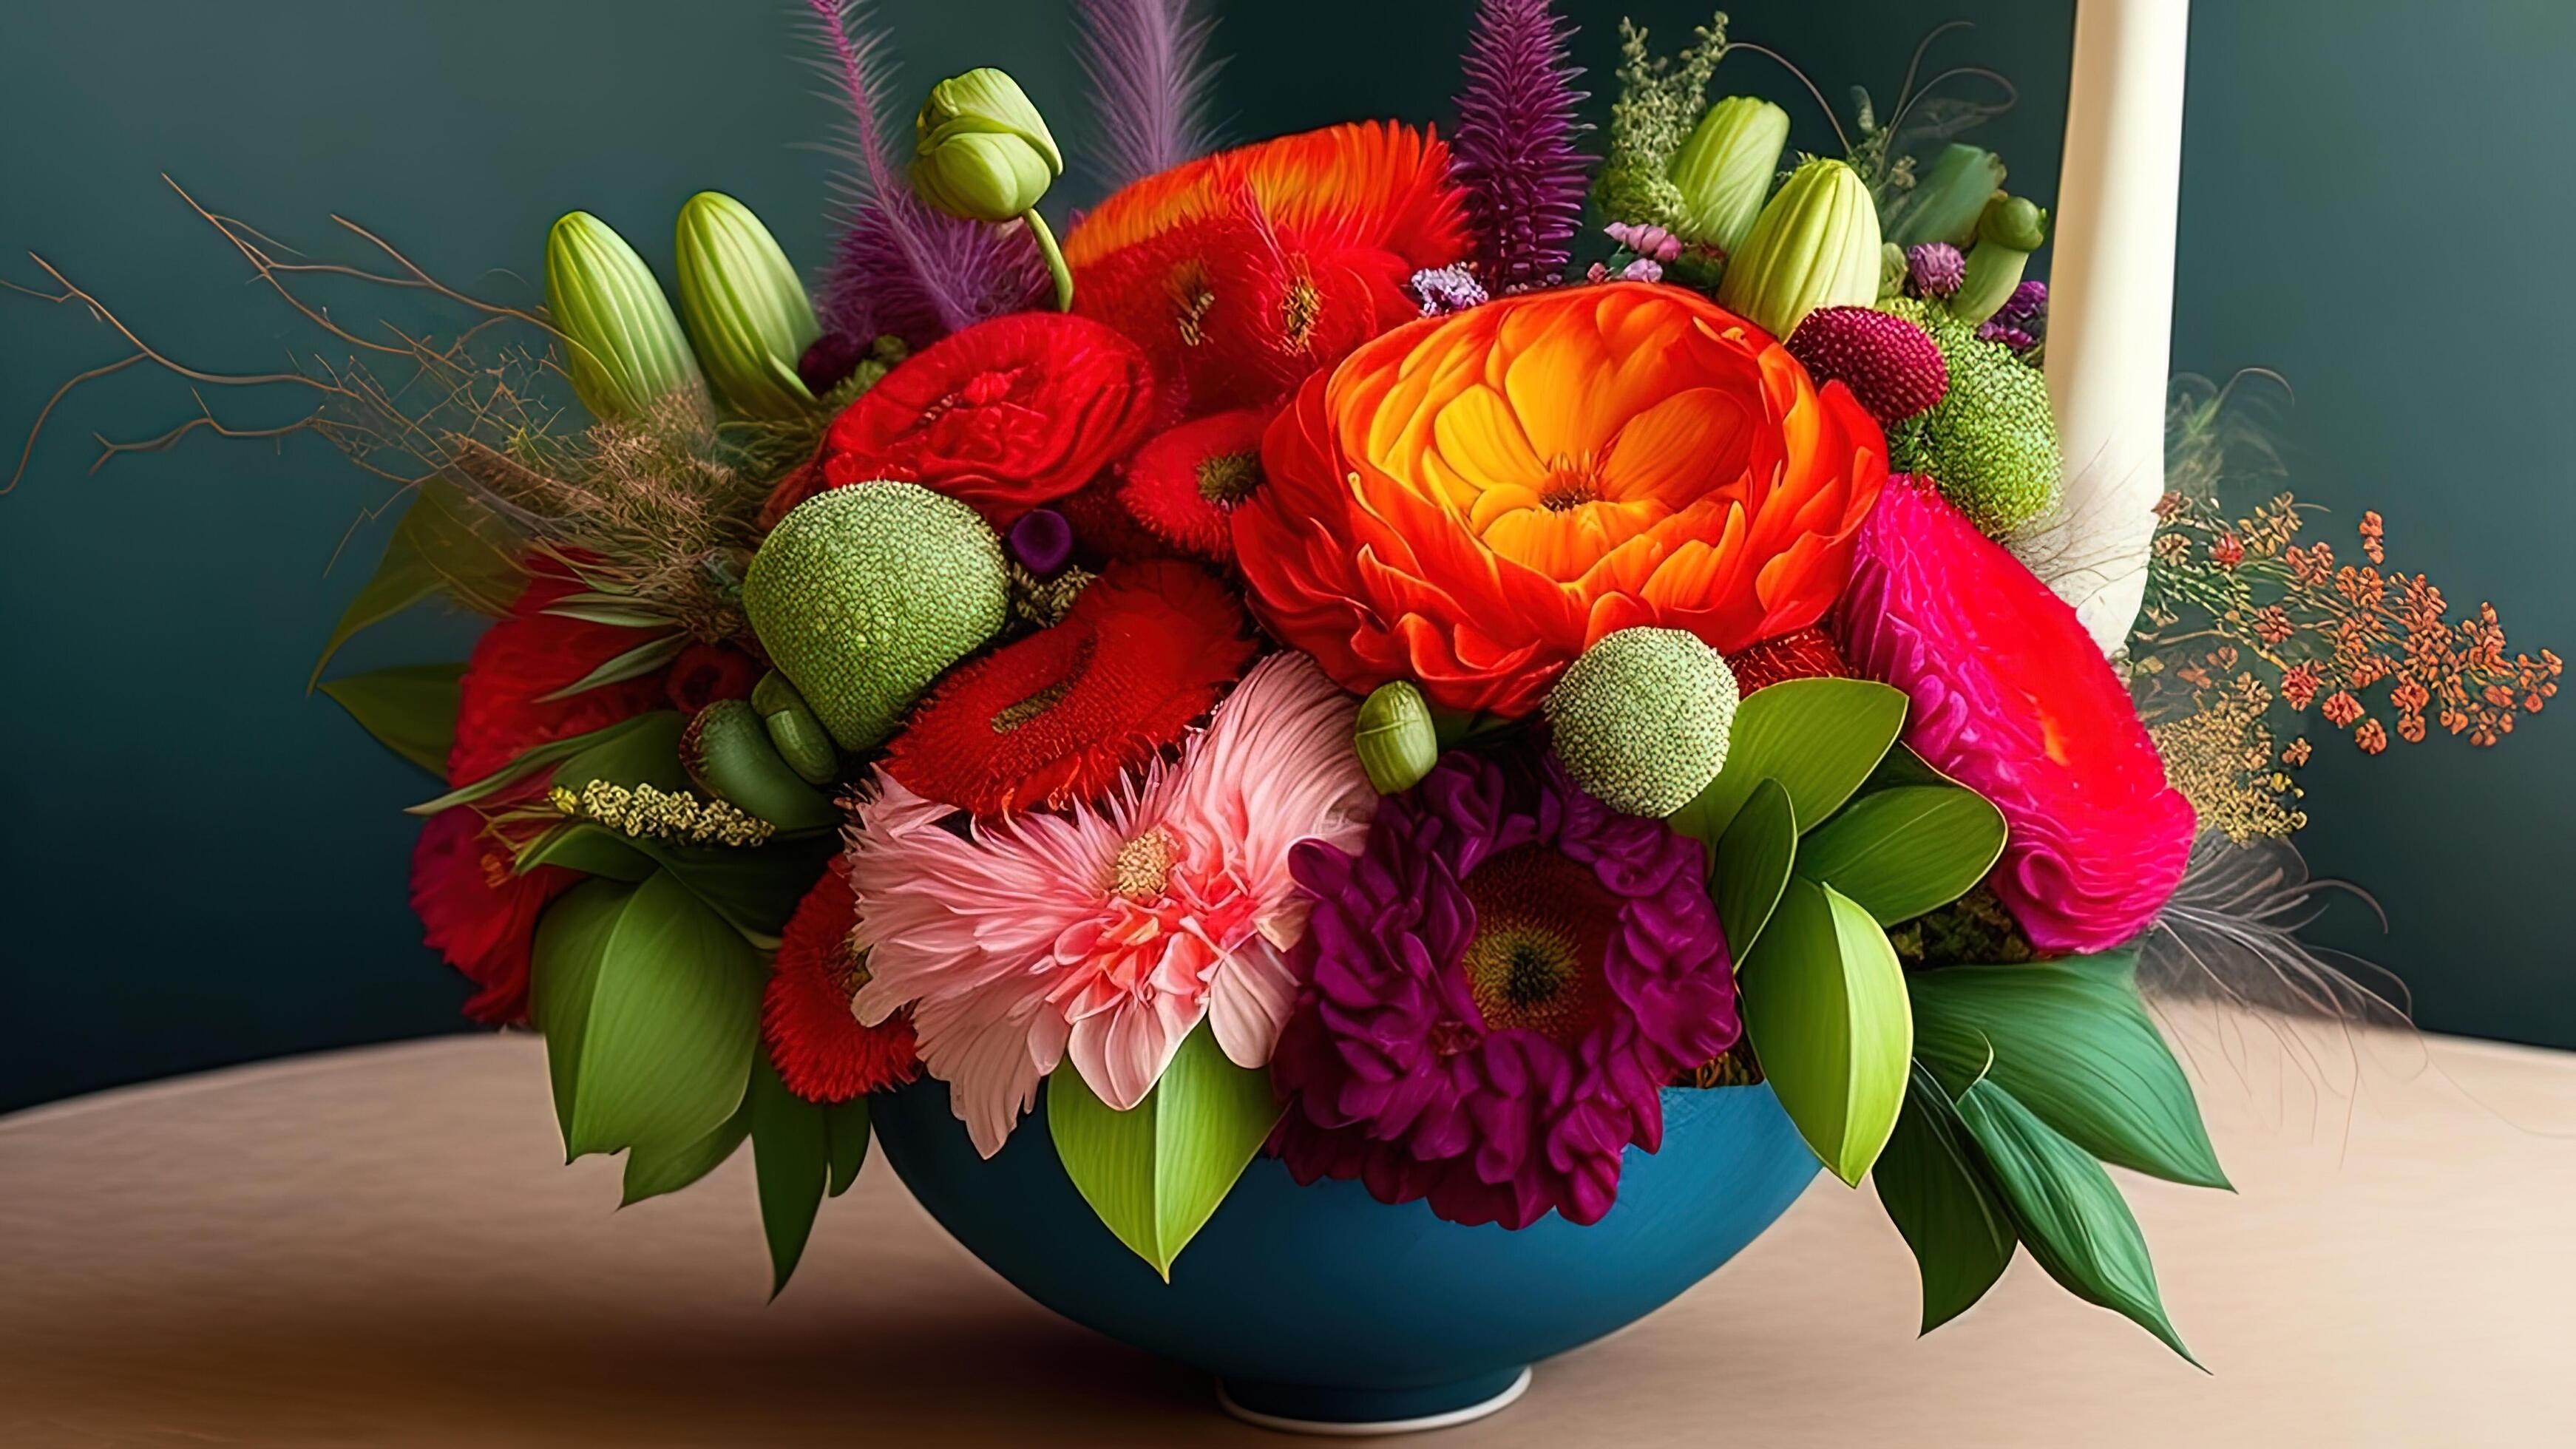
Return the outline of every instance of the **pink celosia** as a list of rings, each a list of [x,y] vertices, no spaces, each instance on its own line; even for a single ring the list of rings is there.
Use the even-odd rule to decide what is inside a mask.
[[[1280,654],[1255,667],[1172,762],[1130,780],[1097,809],[1080,805],[1064,815],[1024,815],[957,834],[941,823],[941,813],[883,774],[852,831],[848,859],[870,979],[853,1004],[862,1022],[873,1024],[910,1005],[926,1070],[951,1085],[953,1106],[983,1155],[997,1153],[1046,1074],[1066,1060],[1109,1106],[1130,1109],[1145,1097],[1185,1037],[1205,1019],[1228,1058],[1245,1067],[1266,1065],[1297,988],[1284,954],[1302,937],[1310,904],[1289,875],[1289,849],[1304,839],[1351,849],[1364,834],[1376,800],[1350,746],[1357,705],[1303,655]]]

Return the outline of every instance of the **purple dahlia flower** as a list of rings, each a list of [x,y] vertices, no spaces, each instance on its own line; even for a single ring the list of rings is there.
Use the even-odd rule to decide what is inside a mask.
[[[1541,779],[1513,784],[1493,762],[1451,753],[1412,791],[1383,803],[1359,855],[1310,841],[1292,854],[1292,874],[1316,903],[1297,964],[1306,983],[1272,1060],[1273,1080],[1291,1099],[1273,1144],[1299,1182],[1355,1178],[1389,1204],[1425,1198],[1434,1214],[1454,1222],[1525,1227],[1552,1209],[1579,1225],[1598,1221],[1615,1201],[1623,1149],[1661,1145],[1660,1090],[1680,1072],[1713,1059],[1742,1031],[1728,953],[1706,888],[1702,846],[1658,822],[1617,813],[1576,789],[1550,760]]]

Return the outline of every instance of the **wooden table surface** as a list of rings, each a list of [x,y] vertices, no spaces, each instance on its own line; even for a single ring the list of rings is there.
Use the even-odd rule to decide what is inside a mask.
[[[0,1445],[383,1444],[1277,1444],[1289,1441],[1216,1417],[1206,1381],[1070,1325],[1025,1301],[938,1233],[879,1162],[824,1214],[799,1278],[771,1305],[746,1152],[694,1190],[618,1212],[615,1163],[561,1164],[537,1041],[477,1036],[327,1055],[101,1095],[0,1120]],[[1824,1181],[1736,1262],[1643,1325],[1540,1367],[1529,1396],[1503,1416],[1421,1441],[1457,1445],[2473,1445],[2576,1442],[2576,1055],[2439,1039],[2294,1034],[2305,1064],[2257,1025],[2214,1020],[2189,1048],[2236,1197],[2129,1179],[2178,1326],[2213,1372],[2193,1371],[2125,1322],[2071,1300],[2024,1258],[1967,1318],[1917,1342],[1912,1263],[1871,1197]]]

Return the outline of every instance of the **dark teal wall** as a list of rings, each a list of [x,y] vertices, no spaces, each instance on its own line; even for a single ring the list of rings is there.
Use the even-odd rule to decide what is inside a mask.
[[[189,414],[187,388],[130,372],[66,404],[0,525],[0,1107],[226,1061],[448,1028],[463,990],[420,947],[403,898],[411,800],[422,782],[301,687],[311,657],[383,536],[360,517],[380,496],[310,438],[277,449],[198,438],[86,478],[90,432],[150,433]],[[21,250],[42,252],[167,349],[205,367],[260,370],[313,341],[157,180],[159,173],[289,241],[332,248],[329,212],[363,220],[442,275],[526,299],[545,223],[572,205],[595,209],[665,261],[667,217],[691,190],[718,185],[759,209],[800,259],[820,254],[829,105],[815,96],[793,10],[770,0],[355,5],[289,0],[212,6],[137,0],[113,7],[13,6],[0,23],[0,274],[44,289]],[[2576,51],[2576,12],[2512,0],[2463,0],[2432,15],[2392,0],[2319,7],[2294,0],[2233,0],[2196,17],[2176,366],[2210,374],[2269,364],[2294,378],[2293,481],[2344,517],[2379,506],[2401,550],[2464,601],[2492,597],[2521,645],[2576,643],[2576,593],[2566,583],[2576,513],[2551,450],[2575,338],[2556,264],[2576,201],[2550,171],[2558,62]],[[2311,856],[2379,892],[2395,929],[2369,948],[2411,979],[2431,1026],[2576,1045],[2576,973],[2553,907],[2576,799],[2576,723],[2546,714],[2492,755],[2436,743],[2363,762],[2330,748],[2315,769]],[[1439,115],[1468,3],[1236,3],[1224,8],[1225,105],[1241,138],[1362,114]],[[1987,132],[2028,194],[2051,200],[2072,12],[2069,0],[1739,1],[1735,33],[1793,54],[1838,104],[1852,83],[1889,91],[1922,28],[1957,14],[1980,23],[1942,53],[1998,66],[2021,84],[2023,108]],[[1011,68],[1070,133],[1080,111],[1059,6],[1040,0],[892,0],[914,82],[982,62]],[[62,375],[115,357],[113,340],[78,311],[0,293],[0,415],[10,441]],[[360,644],[349,666],[455,655],[470,624],[430,615]],[[1768,62],[1739,56],[1721,79],[1792,103],[1807,147],[1832,144],[1815,108]],[[1576,0],[1583,56],[1606,100],[1617,6]],[[336,316],[430,323],[414,298],[341,291]],[[280,421],[293,400],[207,395],[238,422]],[[1704,8],[1643,2],[1630,10],[1676,41]]]

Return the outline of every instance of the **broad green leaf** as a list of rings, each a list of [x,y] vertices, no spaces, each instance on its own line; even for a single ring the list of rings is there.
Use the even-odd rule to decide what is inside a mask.
[[[1917,1260],[1922,1292],[1921,1332],[1928,1333],[1976,1303],[2006,1269],[2018,1242],[2007,1206],[1989,1183],[1951,1098],[1918,1063],[1910,1072],[1903,1108],[1894,1131],[1870,1175],[1880,1201]]]
[[[1956,1098],[1956,1110],[2011,1214],[2019,1236],[2045,1271],[2076,1296],[2129,1317],[2199,1368],[2165,1315],[2145,1240],[2117,1187],[2090,1153],[2056,1132],[1995,1079],[1977,1080]]]
[[[621,1207],[691,1186],[732,1156],[751,1131],[748,1097],[745,1103],[712,1132],[677,1149],[642,1146],[629,1150],[625,1161]]]
[[[673,751],[671,768],[677,770],[676,745],[679,731],[686,723],[674,711],[657,711],[532,748],[489,775],[467,783],[436,798],[406,808],[406,813],[429,817],[454,806],[484,799],[526,779],[534,771],[601,749],[632,734],[658,736],[665,730]]]
[[[640,883],[661,867],[657,861],[638,847],[641,842],[625,837],[591,821],[570,821],[547,830],[516,857],[516,869],[522,873],[543,866],[555,866],[630,883]]]
[[[453,741],[462,664],[449,663],[388,668],[333,680],[318,686],[382,744],[413,763],[443,779]]]
[[[689,639],[685,633],[675,632],[637,645],[604,662],[575,682],[539,697],[539,702],[559,701],[598,687],[641,677],[666,665],[687,646]]]
[[[764,1053],[755,1053],[749,1095],[755,1173],[763,1226],[773,1269],[773,1297],[786,1286],[809,1240],[831,1168],[831,1151],[824,1107],[795,1096],[782,1082]]]
[[[620,834],[592,821],[569,821],[541,835],[517,861],[520,870],[551,864],[622,880],[640,881],[657,869],[668,872],[757,946],[774,949],[785,922],[839,848],[835,837],[821,832],[775,838],[762,847],[694,846]]]
[[[641,1147],[657,1152],[678,1151],[719,1127],[741,1104],[758,1035],[758,1015],[765,974],[759,954],[738,932],[665,872],[634,885],[605,880],[584,881],[550,906],[540,922],[533,950],[532,1017],[547,1037],[556,1106],[569,1157]]]
[[[1784,788],[1799,822],[1821,822],[1842,805],[1881,762],[1903,727],[1909,702],[1901,691],[1872,681],[1836,678],[1805,678],[1780,682],[1748,694],[1737,707],[1724,768],[1700,795],[1673,816],[1674,827],[1705,841],[1719,836],[1760,781],[1773,778]]]
[[[1054,1144],[1068,1175],[1108,1228],[1168,1281],[1174,1260],[1220,1204],[1282,1114],[1265,1070],[1238,1067],[1227,1058],[1204,1024],[1187,1037],[1151,1093],[1134,1110],[1117,1113],[1101,1102],[1068,1062],[1047,1078],[1047,1115]]]
[[[591,742],[564,757],[552,773],[552,783],[577,790],[596,780],[630,787],[646,783],[670,791],[686,791],[691,785],[678,757],[679,743],[687,725],[687,716],[676,710],[651,711],[625,723],[633,728],[614,727],[583,737]]]
[[[1799,846],[1797,821],[1786,791],[1774,780],[1759,781],[1714,847],[1712,893],[1732,959],[1740,965],[1755,947],[1790,878]]]
[[[1890,749],[1860,788],[1859,794],[1908,786],[1941,786],[1966,787],[1934,767],[1909,746],[1900,742]]]
[[[1770,1084],[1794,1123],[1827,1167],[1848,1184],[1857,1185],[1887,1141],[1903,1101],[1913,1043],[1903,970],[1883,931],[1864,909],[1828,887],[1793,878],[1766,929],[1738,973],[1746,1030]]]
[[[1948,967],[1909,975],[1919,1055],[1954,1096],[1979,1076],[1989,1076],[2056,1131],[2106,1162],[2172,1181],[2213,1188],[2229,1187],[2207,1135],[2190,1084],[2145,1010],[2134,981],[2135,948],[2098,955],[2024,964]]]
[[[1806,836],[1798,851],[1796,869],[1801,876],[1829,885],[1863,905],[1883,927],[1898,924],[1956,900],[1983,879],[2002,853],[2008,829],[2000,811],[1976,792],[1951,785],[1905,785],[1862,794]]]
[[[866,1159],[870,1137],[870,1121],[867,1097],[859,1096],[844,1102],[827,1106],[825,1112],[830,1148],[830,1168],[828,1191],[832,1197],[842,1196],[855,1181]]]
[[[474,502],[455,485],[433,479],[419,483],[373,575],[346,607],[315,664],[307,687],[314,683],[341,647],[359,632],[443,592],[467,608],[493,615],[504,613],[526,582],[517,535],[496,515]]]

